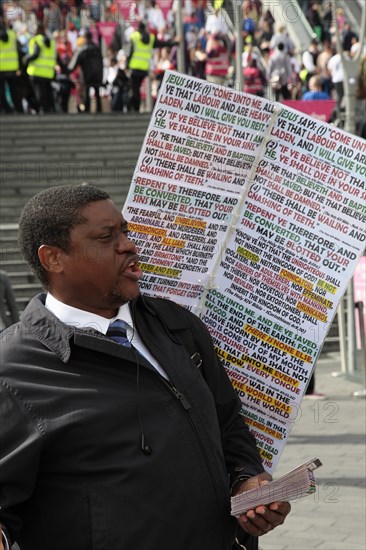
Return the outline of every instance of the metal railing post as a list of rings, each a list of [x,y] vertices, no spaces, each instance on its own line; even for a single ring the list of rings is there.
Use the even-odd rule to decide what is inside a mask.
[[[361,348],[360,353],[362,374],[363,386],[362,390],[353,392],[353,396],[359,398],[366,398],[366,343],[364,318],[363,309],[363,302],[360,301],[355,304],[355,308],[357,309],[358,313],[359,324],[360,336],[360,346]]]

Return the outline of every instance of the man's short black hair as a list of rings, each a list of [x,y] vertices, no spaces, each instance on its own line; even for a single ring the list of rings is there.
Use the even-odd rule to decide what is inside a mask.
[[[67,253],[70,248],[70,233],[73,228],[85,222],[79,211],[90,203],[111,198],[108,193],[90,184],[82,184],[80,185],[63,185],[49,188],[40,192],[29,200],[22,211],[19,222],[19,232],[18,241],[20,250],[24,258],[46,289],[48,288],[48,275],[38,258],[38,250],[40,246],[45,244],[59,247]]]
[[[146,32],[146,25],[143,21],[139,21],[138,26],[138,31],[142,33],[145,32]]]

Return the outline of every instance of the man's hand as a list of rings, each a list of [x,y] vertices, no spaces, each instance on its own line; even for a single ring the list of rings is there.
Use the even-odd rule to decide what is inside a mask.
[[[238,518],[239,525],[249,534],[253,536],[261,536],[272,530],[279,525],[283,524],[287,515],[291,509],[289,502],[274,502],[266,506],[261,505],[254,509],[250,510],[243,514]],[[260,474],[245,481],[238,486],[235,491],[235,495],[260,486],[264,484],[269,483],[272,479],[271,475],[266,472]]]

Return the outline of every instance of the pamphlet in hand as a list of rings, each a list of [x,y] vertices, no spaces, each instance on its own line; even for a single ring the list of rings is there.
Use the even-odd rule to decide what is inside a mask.
[[[231,498],[231,514],[236,517],[260,505],[266,505],[273,502],[284,501],[290,501],[299,499],[315,492],[316,488],[315,478],[313,472],[317,468],[322,465],[321,461],[317,458],[316,458],[297,467],[277,480],[253,489],[241,493]]]

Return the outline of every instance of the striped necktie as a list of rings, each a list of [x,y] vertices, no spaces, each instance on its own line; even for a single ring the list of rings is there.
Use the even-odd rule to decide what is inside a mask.
[[[108,338],[112,339],[119,344],[131,348],[131,342],[127,339],[126,324],[124,320],[117,319],[110,324],[106,334]]]

